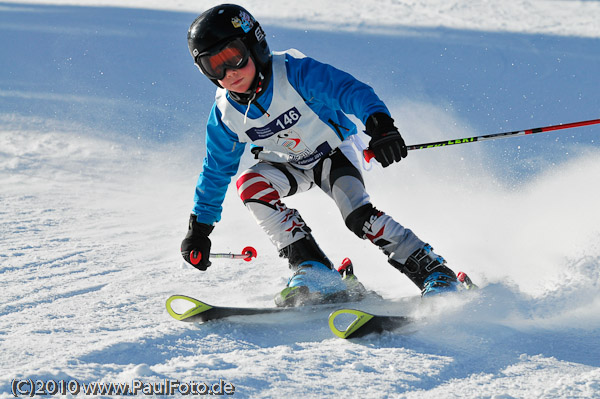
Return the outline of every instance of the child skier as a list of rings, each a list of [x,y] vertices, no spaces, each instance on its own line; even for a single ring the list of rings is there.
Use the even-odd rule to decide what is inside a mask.
[[[317,187],[334,200],[348,228],[362,239],[368,239],[387,255],[389,263],[416,284],[424,296],[457,290],[458,284],[456,276],[443,259],[412,232],[372,205],[361,175],[359,161],[350,139],[358,130],[345,114],[353,114],[365,124],[366,134],[370,136],[369,146],[378,162],[385,168],[407,156],[406,146],[387,108],[370,87],[344,72],[305,56],[296,50],[271,53],[261,27],[248,11],[238,5],[224,4],[207,10],[193,22],[188,32],[188,45],[195,64],[218,88],[206,129],[206,155],[195,193],[195,205],[189,221],[189,230],[180,248],[184,259],[201,271],[210,266],[209,256],[211,245],[209,236],[220,217],[227,187],[237,171],[246,143],[252,143],[251,150],[258,162],[240,175],[237,181],[238,195],[288,263],[293,273],[286,287],[274,300],[279,307],[343,298],[348,292],[347,284],[317,244],[297,210],[286,207],[281,198]]]

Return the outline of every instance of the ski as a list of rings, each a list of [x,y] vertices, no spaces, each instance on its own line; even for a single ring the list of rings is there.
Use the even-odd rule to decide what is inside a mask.
[[[358,338],[373,333],[381,333],[387,331],[392,331],[403,332],[403,328],[413,323],[417,320],[411,317],[405,316],[378,315],[359,310],[347,308],[342,308],[331,313],[328,319],[329,327],[333,334],[344,339]],[[475,290],[479,288],[470,278],[465,272],[458,272],[457,279],[461,284],[460,290]]]
[[[237,307],[215,306],[185,295],[173,295],[166,300],[166,309],[170,316],[179,321],[192,322],[203,322],[237,316],[246,316],[270,314],[286,312],[315,312],[334,307],[338,307],[364,300],[365,296],[357,301],[326,302],[294,307]],[[412,323],[414,319],[404,316],[395,316],[377,315],[358,310],[346,308],[342,308],[331,313],[328,319],[331,331],[337,336],[343,338],[355,338],[374,332],[392,331]],[[466,289],[473,289],[478,288],[465,273],[459,273],[458,278]],[[338,318],[348,318],[348,314],[353,319],[343,331],[336,327],[334,321]],[[380,302],[383,298],[371,290],[366,297]],[[173,308],[173,304],[177,301],[181,302],[178,307],[185,310],[178,311]]]
[[[277,313],[291,310],[296,308],[259,307],[228,307],[211,305],[191,297],[183,295],[173,295],[166,300],[166,308],[169,314],[176,320],[188,322],[203,322],[225,318],[233,316],[241,316]],[[182,313],[179,313],[173,309],[173,302],[180,301],[187,302],[187,307],[192,307]]]
[[[291,312],[314,313],[325,310],[346,305],[347,306],[357,301],[343,301],[339,302],[331,301],[320,303],[316,303],[293,307],[231,307],[211,305],[197,299],[184,295],[173,295],[167,299],[166,304],[167,312],[176,320],[188,322],[203,322],[222,319],[234,316],[247,316]],[[382,298],[373,292],[369,292],[368,298],[375,301],[380,301]],[[186,310],[179,310],[174,309],[174,302],[176,308]],[[360,299],[365,301],[365,298]],[[177,305],[176,301],[180,302]]]
[[[329,326],[334,335],[343,339],[358,338],[373,333],[381,333],[385,331],[393,331],[398,330],[412,323],[415,319],[405,316],[398,316],[376,315],[354,309],[340,309],[331,313],[328,320]],[[342,323],[347,323],[349,318],[350,322],[343,330],[337,327]]]

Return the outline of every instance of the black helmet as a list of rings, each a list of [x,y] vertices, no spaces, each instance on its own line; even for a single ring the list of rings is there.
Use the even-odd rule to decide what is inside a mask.
[[[263,31],[259,24],[248,11],[238,5],[228,4],[223,4],[207,10],[194,20],[188,31],[188,42],[189,50],[197,66],[206,74],[197,60],[200,55],[218,51],[238,38],[249,52],[256,66],[257,74],[265,71],[270,65],[270,51]],[[215,77],[207,76],[214,83],[220,87]]]

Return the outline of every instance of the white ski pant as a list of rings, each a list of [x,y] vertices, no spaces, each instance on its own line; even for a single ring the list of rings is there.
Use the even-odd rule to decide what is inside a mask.
[[[340,147],[319,161],[316,166],[309,170],[298,169],[286,163],[259,162],[242,173],[237,181],[238,194],[259,225],[267,234],[278,250],[310,234],[310,230],[296,209],[289,208],[282,202],[281,198],[305,191],[317,186],[335,202],[348,228],[361,238],[370,240],[392,259],[403,264],[409,256],[425,244],[411,230],[405,228],[390,217],[372,206],[362,178],[359,160],[350,141],[346,140]]]

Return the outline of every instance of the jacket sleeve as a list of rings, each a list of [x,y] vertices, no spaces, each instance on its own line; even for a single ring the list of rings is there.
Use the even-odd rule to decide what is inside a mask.
[[[197,217],[198,222],[211,225],[221,220],[222,205],[231,179],[237,172],[245,144],[238,141],[237,135],[227,128],[221,120],[219,111],[214,104],[207,123],[206,136],[206,156],[203,163],[203,169],[199,176],[196,187],[194,200],[195,204],[193,212]]]
[[[335,110],[340,110],[347,114],[353,114],[365,124],[368,117],[376,112],[390,113],[386,106],[375,93],[372,87],[360,81],[348,73],[340,70],[328,64],[322,63],[309,57],[298,58],[286,53],[287,70],[288,78],[293,87],[300,93],[307,102],[315,101]]]

